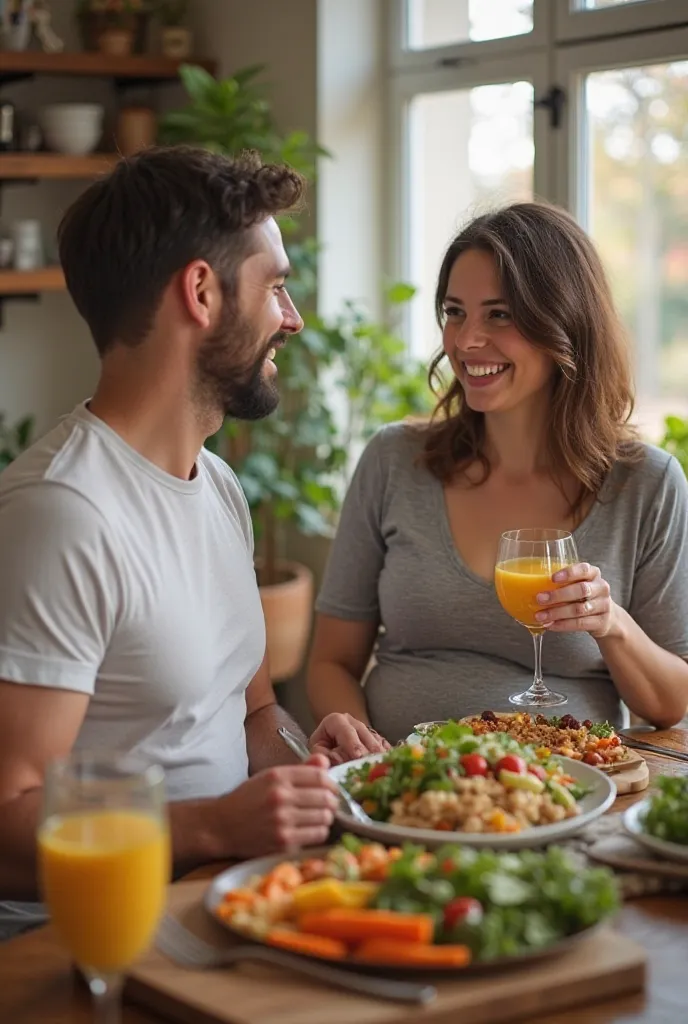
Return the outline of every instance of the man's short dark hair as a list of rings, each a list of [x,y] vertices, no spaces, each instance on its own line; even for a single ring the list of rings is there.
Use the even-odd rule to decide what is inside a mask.
[[[230,292],[239,265],[248,254],[247,230],[267,218],[295,209],[303,199],[304,179],[292,168],[262,163],[257,154],[249,153],[233,158],[190,147],[151,148],[118,163],[111,173],[92,184],[68,209],[58,229],[59,256],[70,295],[90,329],[101,355],[117,341],[133,345],[145,337],[171,276],[196,259],[206,260],[219,275],[225,289]]]

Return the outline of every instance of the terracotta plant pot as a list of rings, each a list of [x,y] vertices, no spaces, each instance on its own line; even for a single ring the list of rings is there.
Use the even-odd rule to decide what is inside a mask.
[[[259,587],[267,631],[267,647],[271,676],[274,681],[281,682],[294,677],[302,667],[310,634],[313,609],[314,585],[312,572],[302,564],[290,562],[281,562],[278,567],[283,578],[283,582]]]
[[[134,37],[133,33],[125,29],[117,28],[105,29],[99,36],[98,41],[98,48],[100,52],[113,56],[128,56],[133,52]]]
[[[161,46],[163,55],[171,59],[182,60],[186,58],[191,54],[192,46],[192,35],[188,28],[180,26],[167,26],[162,29],[161,36]]]
[[[131,156],[141,150],[153,145],[156,139],[157,125],[155,112],[148,107],[129,106],[121,109],[117,118],[115,137],[117,150],[125,157]]]
[[[101,35],[105,32],[112,30],[124,30],[132,34],[133,40],[130,52],[137,53],[146,52],[148,27],[150,18],[149,14],[139,13],[120,16],[116,21],[105,12],[98,12],[90,11],[78,15],[79,30],[83,49],[90,51],[96,51],[102,48],[99,42]]]

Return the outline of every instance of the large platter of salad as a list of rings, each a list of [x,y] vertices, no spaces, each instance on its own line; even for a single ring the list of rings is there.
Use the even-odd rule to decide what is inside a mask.
[[[614,876],[605,868],[581,868],[562,848],[552,847],[543,852],[525,851],[515,854],[445,845],[433,853],[415,843],[389,848],[346,834],[336,846],[305,850],[297,857],[272,856],[238,865],[215,877],[206,892],[205,907],[217,921],[241,937],[302,956],[373,971],[389,970],[469,972],[494,969],[566,950],[615,912],[620,902]]]
[[[506,733],[475,734],[469,726],[449,723],[417,744],[402,744],[383,754],[369,756],[330,769],[331,776],[343,785],[373,820],[370,825],[357,822],[342,810],[339,818],[348,830],[382,842],[421,842],[432,848],[450,840],[473,846],[514,849],[551,843],[575,833],[605,812],[615,799],[616,791],[613,781],[594,767],[521,743]]]
[[[461,718],[459,722],[470,726],[476,734],[505,732],[521,742],[548,749],[552,753],[579,760],[605,771],[614,771],[627,767],[635,767],[644,760],[641,756],[627,747],[609,722],[595,722],[589,719],[579,720],[570,714],[559,716],[546,716],[540,713],[518,712],[507,713],[486,710],[479,715]],[[446,722],[421,723],[415,727],[415,735],[431,735]]]

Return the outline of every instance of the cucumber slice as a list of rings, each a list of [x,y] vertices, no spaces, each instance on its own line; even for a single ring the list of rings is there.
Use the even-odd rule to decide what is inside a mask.
[[[576,806],[576,800],[572,793],[563,785],[551,779],[548,784],[548,789],[551,795],[553,802],[562,806],[568,809],[572,808]]]
[[[545,783],[532,774],[528,773],[523,774],[503,769],[499,772],[498,779],[506,788],[522,790],[537,794],[542,793],[545,788]]]

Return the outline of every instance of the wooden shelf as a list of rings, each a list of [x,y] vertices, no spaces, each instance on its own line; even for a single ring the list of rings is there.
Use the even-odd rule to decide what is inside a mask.
[[[34,271],[0,270],[0,299],[4,297],[24,295],[34,295],[44,292],[64,291],[67,287],[60,266],[42,268]]]
[[[182,62],[200,65],[211,73],[215,72],[216,62],[189,57],[184,61],[173,60],[162,56],[136,55],[118,57],[96,52],[79,52],[47,53],[40,51],[0,51],[0,83],[17,80],[39,74],[43,75],[109,77],[124,83],[167,81],[176,79]]]
[[[0,182],[43,179],[90,179],[108,171],[119,159],[118,154],[106,153],[98,153],[81,156],[66,155],[55,153],[0,153]]]

